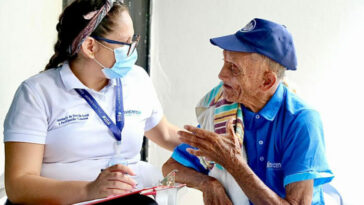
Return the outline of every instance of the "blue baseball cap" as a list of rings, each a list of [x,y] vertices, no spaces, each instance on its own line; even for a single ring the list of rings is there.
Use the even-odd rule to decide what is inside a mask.
[[[271,59],[285,67],[288,70],[296,70],[297,64],[297,60],[294,46],[292,36],[287,30],[285,26],[278,24],[274,22],[262,19],[256,18],[249,22],[246,26],[238,31],[234,34],[210,39],[210,42],[214,45],[226,50],[230,51],[243,52],[258,53],[270,58]]]

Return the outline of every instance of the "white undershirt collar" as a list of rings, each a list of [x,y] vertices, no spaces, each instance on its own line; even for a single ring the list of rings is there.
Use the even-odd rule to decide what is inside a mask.
[[[65,62],[60,69],[60,76],[64,85],[66,90],[68,90],[68,91],[76,88],[90,90],[97,92],[93,90],[84,85],[74,74],[71,70],[68,62]],[[115,79],[111,79],[108,84],[103,90],[107,87],[112,86],[112,87],[116,86],[116,81]]]

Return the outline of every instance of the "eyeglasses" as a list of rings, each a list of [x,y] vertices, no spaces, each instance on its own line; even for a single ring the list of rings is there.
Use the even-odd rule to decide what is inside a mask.
[[[135,50],[138,44],[140,39],[140,35],[133,35],[132,42],[130,43],[123,42],[112,40],[105,38],[97,36],[91,36],[97,40],[105,41],[106,42],[112,44],[126,45],[129,46],[129,50],[128,51],[127,56],[130,56]]]

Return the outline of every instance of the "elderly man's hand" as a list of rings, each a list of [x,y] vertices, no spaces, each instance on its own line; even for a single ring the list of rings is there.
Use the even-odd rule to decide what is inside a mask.
[[[182,131],[178,132],[181,141],[195,147],[199,150],[191,149],[187,149],[188,152],[194,155],[199,156],[204,156],[226,168],[233,165],[238,160],[242,160],[242,153],[240,145],[237,137],[235,134],[233,126],[233,121],[231,118],[227,123],[227,128],[226,126],[227,134],[225,135],[219,135],[213,132],[208,131],[191,126],[187,124],[184,128],[190,132]]]
[[[227,195],[223,186],[220,182],[215,179],[211,178],[213,179],[203,183],[202,187],[199,189],[203,192],[203,196],[204,204],[207,205],[232,205],[232,203],[228,196]]]

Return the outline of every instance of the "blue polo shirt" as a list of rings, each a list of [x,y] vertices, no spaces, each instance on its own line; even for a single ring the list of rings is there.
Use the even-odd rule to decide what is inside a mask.
[[[257,114],[242,106],[244,120],[244,145],[247,153],[248,163],[251,168],[260,179],[271,189],[284,199],[285,195],[285,186],[290,183],[312,179],[314,180],[314,188],[312,204],[324,204],[321,185],[330,182],[334,177],[328,165],[325,154],[325,144],[321,120],[318,112],[309,107],[293,93],[287,89],[284,85],[280,84],[275,93],[265,106]],[[198,158],[186,152],[186,148],[190,145],[182,144],[175,149],[172,158],[184,165],[204,173],[208,173],[199,162]]]

